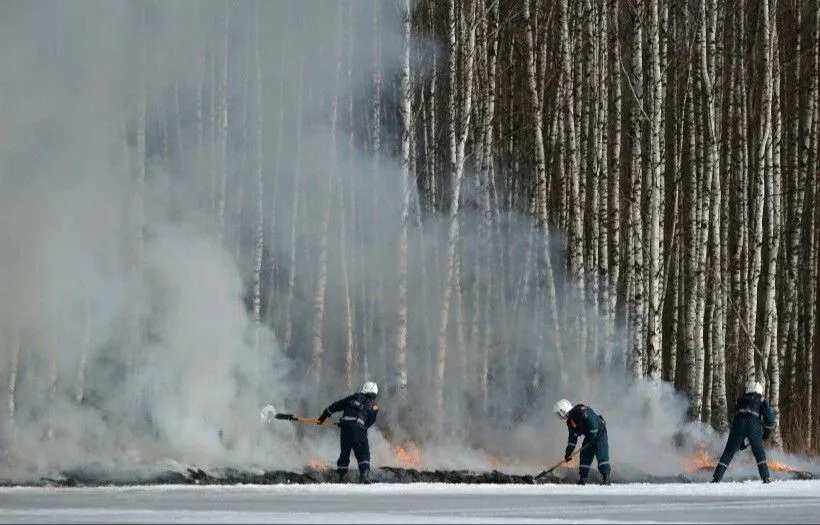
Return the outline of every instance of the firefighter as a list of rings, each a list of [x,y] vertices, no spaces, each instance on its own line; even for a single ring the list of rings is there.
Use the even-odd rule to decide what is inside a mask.
[[[770,477],[764,445],[775,425],[773,413],[770,406],[763,396],[763,387],[761,383],[752,381],[746,384],[745,393],[738,398],[735,405],[732,424],[723,453],[714,471],[712,483],[717,483],[721,481],[735,453],[746,448],[745,440],[747,439],[756,460],[760,477],[763,483],[769,483]]]
[[[342,482],[347,474],[351,451],[355,454],[359,470],[359,483],[369,483],[370,461],[370,452],[367,431],[375,423],[379,408],[375,402],[378,392],[378,385],[374,382],[368,381],[363,383],[358,392],[330,404],[322,413],[318,420],[321,424],[334,413],[343,412],[342,416],[339,421],[340,431],[340,445],[341,451],[337,463],[338,482]]]
[[[585,485],[587,480],[593,458],[597,458],[598,469],[602,476],[602,484],[610,485],[610,471],[608,437],[605,420],[591,408],[582,404],[574,405],[566,399],[562,399],[555,403],[553,410],[561,419],[565,420],[568,428],[568,440],[564,457],[565,462],[569,462],[580,435],[584,435],[584,446],[580,452],[579,465],[579,485]]]

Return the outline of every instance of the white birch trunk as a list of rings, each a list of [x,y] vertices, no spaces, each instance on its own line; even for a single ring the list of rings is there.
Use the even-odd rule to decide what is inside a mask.
[[[816,320],[808,322],[806,342],[803,349],[804,357],[804,366],[802,372],[802,379],[805,386],[805,413],[807,424],[806,447],[810,449],[815,445],[817,430],[814,373],[815,364],[814,351],[818,344],[816,316],[818,315],[818,289],[820,282],[818,275],[820,271],[820,213],[820,177],[816,176],[818,172],[818,157],[820,155],[820,3],[816,1],[815,6],[813,59],[814,67],[814,74],[812,78],[810,99],[813,124],[809,131],[811,137],[808,172],[813,180],[814,210],[813,227],[808,228],[808,251],[809,255],[808,288],[809,292],[806,304],[806,318]]]
[[[83,321],[83,336],[81,345],[80,356],[77,368],[77,374],[74,399],[77,404],[84,404],[86,385],[87,362],[88,354],[91,348],[91,325],[90,294],[88,288],[88,282],[84,279],[84,292],[82,313]]]
[[[407,320],[408,310],[407,297],[408,279],[407,275],[408,263],[408,234],[412,181],[412,174],[410,170],[410,143],[412,102],[410,88],[410,49],[411,27],[411,9],[410,0],[405,0],[403,18],[402,61],[400,76],[400,112],[402,128],[401,143],[402,191],[401,226],[398,248],[398,320],[396,337],[397,363],[397,382],[402,401],[406,401],[408,380],[407,357]]]
[[[299,217],[299,208],[301,197],[301,186],[302,124],[304,109],[303,97],[304,75],[304,63],[300,62],[298,83],[296,93],[296,128],[295,132],[296,148],[293,172],[293,195],[290,222],[290,231],[288,265],[288,278],[284,311],[283,347],[288,354],[290,353],[293,330],[293,321],[292,314],[295,291],[297,245],[297,228]]]
[[[565,125],[565,138],[567,146],[567,177],[569,181],[569,200],[570,204],[568,254],[569,273],[572,280],[572,294],[576,303],[581,305],[585,297],[584,246],[585,241],[584,228],[584,209],[585,199],[579,162],[579,127],[576,121],[576,112],[575,105],[580,102],[577,84],[581,83],[574,80],[569,22],[570,13],[567,3],[560,2],[559,15],[561,19],[561,47],[562,51],[561,76],[561,88],[563,92],[563,117]],[[578,359],[582,363],[586,362],[586,327],[583,321],[583,314],[579,312],[569,325],[576,331]],[[543,110],[543,101],[539,97],[539,102]],[[546,207],[546,202],[542,205]],[[584,378],[588,377],[585,373]]]
[[[634,376],[642,378],[645,368],[645,339],[643,338],[645,318],[644,268],[643,235],[641,206],[643,194],[642,174],[643,170],[642,131],[642,114],[645,114],[643,96],[643,30],[641,21],[643,17],[643,0],[636,0],[633,5],[636,22],[633,30],[631,63],[632,69],[632,89],[635,99],[630,118],[631,126],[631,151],[628,235],[627,277],[630,289],[629,298],[630,305],[629,309],[630,319],[629,325],[631,341],[629,368]]]
[[[324,355],[324,315],[326,307],[326,294],[328,275],[328,258],[329,228],[335,180],[336,174],[327,178],[326,185],[319,190],[324,192],[321,220],[319,228],[319,248],[318,273],[314,286],[312,330],[312,369],[314,384],[317,388],[321,385],[323,375]],[[331,151],[333,158],[338,160],[337,129],[339,98],[339,92],[342,66],[341,45],[337,45],[335,55],[335,65],[334,87],[331,91],[330,127]],[[340,39],[343,33],[342,22],[344,4],[339,4],[337,10],[337,17],[336,34]],[[337,161],[332,169],[338,169]]]
[[[450,161],[453,171],[453,180],[448,229],[445,279],[441,309],[436,356],[435,391],[435,433],[439,436],[443,435],[445,414],[444,399],[444,383],[446,368],[447,344],[450,304],[454,286],[455,267],[457,260],[455,252],[459,236],[459,217],[460,191],[463,174],[466,139],[470,123],[473,85],[472,81],[475,39],[475,4],[469,7],[471,14],[467,22],[467,35],[465,49],[458,49],[456,37],[456,19],[455,0],[449,0],[448,34],[449,38],[449,76],[451,89],[450,100],[451,104],[449,129],[450,139]],[[459,106],[455,102],[455,91],[457,84],[457,62],[459,55],[463,58],[463,77],[462,82],[463,92]]]
[[[253,16],[255,43],[254,49],[256,100],[255,114],[256,142],[255,146],[256,154],[256,213],[254,259],[254,271],[252,295],[252,314],[254,323],[258,325],[261,321],[262,295],[262,268],[264,245],[264,222],[265,210],[264,205],[265,189],[264,185],[263,124],[263,98],[261,48],[258,13],[254,13],[258,16]],[[254,344],[258,353],[259,350],[259,326],[255,326],[254,330],[255,338]],[[253,5],[258,8],[259,3]]]
[[[536,225],[542,239],[537,241],[539,257],[543,263],[543,276],[539,276],[539,281],[544,283],[548,297],[548,310],[550,330],[553,336],[562,382],[565,388],[568,383],[568,376],[564,365],[561,333],[558,320],[558,310],[551,256],[549,252],[549,232],[547,208],[547,185],[546,166],[542,125],[543,121],[542,106],[538,93],[537,85],[534,42],[532,26],[530,19],[530,6],[528,0],[524,4],[524,15],[526,35],[527,79],[528,83],[530,110],[535,123],[532,128],[535,148],[536,188],[535,192],[536,204]]]
[[[780,415],[780,392],[783,349],[779,344],[778,331],[779,321],[778,317],[777,288],[778,256],[781,239],[781,182],[780,155],[782,126],[780,104],[780,65],[773,64],[771,120],[772,126],[771,147],[765,150],[765,162],[766,222],[765,241],[768,247],[763,314],[763,370],[767,365],[769,383],[767,391],[770,405],[775,417],[775,422],[779,423]],[[771,441],[776,446],[782,445],[781,426],[777,424],[772,432]],[[772,20],[771,43],[774,58],[776,51],[777,33],[774,20]]]
[[[748,317],[747,322],[751,335],[749,343],[752,347],[751,351],[754,352],[754,343],[757,339],[757,314],[759,286],[762,270],[763,237],[766,151],[771,149],[772,113],[773,52],[772,48],[770,10],[769,0],[762,0],[761,5],[762,12],[760,20],[763,35],[761,68],[763,72],[760,107],[760,119],[756,159],[756,165],[753,171],[753,178],[751,182],[753,199],[752,206],[753,221],[749,236],[750,249],[752,250],[752,261],[750,269],[748,296]],[[753,373],[747,380],[752,380],[761,375]],[[765,368],[765,361],[758,366]]]
[[[620,0],[610,0],[608,9],[612,29],[611,33],[615,39],[610,60],[613,101],[610,172],[614,175],[611,178],[608,203],[607,228],[609,233],[611,250],[608,271],[606,314],[607,327],[612,337],[605,344],[603,364],[606,370],[612,362],[612,349],[616,343],[615,339],[616,335],[615,327],[622,253],[620,223],[621,211],[620,175],[621,167],[622,101],[621,72],[621,58],[619,34],[620,30],[619,17]]]
[[[21,343],[18,327],[14,327],[11,337],[10,350],[11,348],[11,361],[9,369],[7,407],[7,431],[6,433],[8,441],[5,445],[7,457],[10,450],[13,450],[16,435],[17,407],[17,387],[19,376],[21,349]]]
[[[648,277],[647,358],[647,375],[654,380],[660,380],[662,372],[662,303],[661,284],[663,279],[661,247],[663,243],[661,221],[663,214],[663,205],[662,184],[664,173],[661,152],[663,93],[663,80],[661,66],[659,0],[650,0],[649,8],[650,14],[650,60],[652,99],[650,121],[649,212],[649,232]]]
[[[218,147],[219,175],[220,180],[217,197],[217,215],[218,227],[217,244],[223,245],[226,234],[226,207],[228,171],[228,152],[227,147],[228,137],[228,40],[230,9],[229,0],[224,1],[224,19],[220,84],[219,89],[220,96],[219,103],[219,143]]]

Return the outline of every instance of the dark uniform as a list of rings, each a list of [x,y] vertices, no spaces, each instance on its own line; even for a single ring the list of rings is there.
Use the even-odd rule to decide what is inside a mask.
[[[588,476],[592,460],[597,457],[599,471],[603,477],[604,482],[608,484],[610,471],[608,439],[606,424],[604,418],[596,413],[589,407],[582,404],[577,404],[567,414],[568,440],[564,458],[568,461],[577,444],[578,436],[583,435],[585,439],[584,447],[580,453],[579,466],[579,483],[584,484]]]
[[[774,426],[774,417],[770,406],[760,393],[754,392],[747,392],[739,397],[736,401],[732,425],[724,451],[714,471],[713,482],[720,482],[737,450],[746,448],[743,444],[747,437],[756,460],[760,478],[764,483],[768,483],[770,475],[763,441],[767,439]]]
[[[378,414],[378,406],[372,398],[362,393],[356,393],[335,402],[328,406],[323,412],[319,419],[323,421],[334,413],[343,412],[339,422],[340,430],[340,442],[341,452],[336,464],[340,482],[344,478],[348,470],[351,450],[355,455],[358,465],[360,475],[359,482],[365,482],[369,481],[370,461],[370,452],[367,431],[375,422]]]

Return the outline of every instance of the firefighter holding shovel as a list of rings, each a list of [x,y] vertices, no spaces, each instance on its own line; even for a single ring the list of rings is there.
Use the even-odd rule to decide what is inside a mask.
[[[609,446],[605,420],[591,408],[582,404],[574,405],[566,399],[561,399],[554,405],[553,410],[561,419],[565,420],[568,428],[568,440],[563,461],[567,462],[571,459],[580,435],[584,436],[584,445],[580,452],[579,465],[579,479],[578,484],[585,485],[587,480],[593,458],[597,457],[598,469],[602,476],[602,484],[609,485],[610,481]]]
[[[338,481],[343,481],[347,473],[350,460],[351,450],[354,454],[358,463],[360,483],[369,483],[370,461],[370,451],[367,431],[375,423],[378,413],[378,406],[375,402],[378,392],[378,385],[372,381],[368,381],[363,384],[358,392],[330,404],[322,413],[317,422],[321,424],[334,413],[339,412],[344,413],[339,421],[341,451],[337,463]]]

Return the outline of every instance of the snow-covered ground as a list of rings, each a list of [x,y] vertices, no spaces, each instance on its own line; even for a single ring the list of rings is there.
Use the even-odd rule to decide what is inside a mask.
[[[164,486],[82,488],[44,488],[16,487],[0,488],[0,522],[7,523],[157,523],[462,523],[559,523],[580,522],[603,523],[814,523],[820,514],[820,480],[807,481],[776,481],[765,486],[758,481],[717,484],[628,484],[607,486],[535,485],[374,484],[367,486],[356,485]]]

